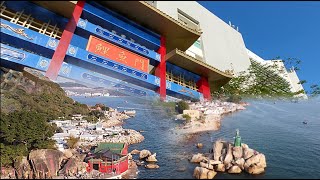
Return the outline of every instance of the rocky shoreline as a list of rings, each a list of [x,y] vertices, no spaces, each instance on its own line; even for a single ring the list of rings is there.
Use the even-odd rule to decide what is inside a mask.
[[[209,102],[205,102],[189,103],[190,110],[184,110],[183,114],[176,115],[176,119],[180,119],[187,120],[182,115],[189,115],[192,119],[188,122],[187,122],[182,126],[175,128],[175,132],[182,134],[192,134],[200,132],[212,131],[220,129],[221,119],[227,114],[246,109],[245,106],[250,104],[242,102],[237,104],[230,102],[222,102],[218,100]]]
[[[235,146],[229,142],[218,140],[213,144],[212,149],[212,153],[207,156],[199,153],[192,156],[189,162],[196,163],[200,164],[194,169],[193,176],[197,179],[213,179],[218,172],[226,172],[232,174],[238,174],[244,171],[249,174],[260,174],[265,172],[265,168],[267,167],[265,155],[255,150],[250,148],[247,144],[242,143],[241,146]]]
[[[111,137],[107,139],[103,140],[103,142],[116,143],[126,143],[130,145],[131,144],[139,143],[143,141],[144,140],[144,136],[142,134],[135,130],[131,129],[123,129],[125,130],[130,134],[127,136],[123,136]]]

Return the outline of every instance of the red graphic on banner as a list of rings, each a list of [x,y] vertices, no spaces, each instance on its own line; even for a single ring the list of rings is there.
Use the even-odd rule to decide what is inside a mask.
[[[107,58],[118,62],[127,66],[132,67],[141,71],[148,73],[149,61],[150,60],[146,58],[127,50],[122,48],[103,40],[91,35],[90,35],[86,50],[88,51]]]

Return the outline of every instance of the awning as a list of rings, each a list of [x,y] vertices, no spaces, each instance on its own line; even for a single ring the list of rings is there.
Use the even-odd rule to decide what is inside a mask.
[[[166,40],[166,47],[168,52],[176,48],[180,49],[184,51],[188,49],[200,36],[202,32],[200,32],[194,29],[190,28],[179,21],[168,15],[158,9],[147,3],[143,1],[96,1],[103,6],[122,15],[146,28],[151,30],[158,34],[165,36]],[[78,1],[31,1],[43,7],[64,17],[68,18],[72,17],[72,13],[77,2]]]
[[[146,28],[147,28],[161,35],[164,35],[166,39],[166,43],[167,51],[170,51],[176,48],[180,49],[184,51],[188,49],[200,36],[201,32],[197,31],[186,26],[179,21],[166,14],[158,9],[147,3],[143,1],[97,1],[102,5],[118,13],[139,24]]]
[[[221,86],[225,84],[230,80],[232,79],[233,75],[229,73],[221,71],[206,63],[191,56],[180,50],[176,49],[169,52],[166,56],[166,61],[167,61],[175,65],[194,73],[208,78],[209,83],[211,90],[214,90]]]
[[[72,17],[72,15],[74,8],[77,3],[77,1],[30,1],[45,8],[61,16],[68,18],[68,19]]]

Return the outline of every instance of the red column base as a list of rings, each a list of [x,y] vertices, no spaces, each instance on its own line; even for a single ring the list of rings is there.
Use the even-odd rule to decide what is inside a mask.
[[[209,80],[205,77],[201,77],[201,78],[197,83],[197,87],[198,85],[199,89],[198,91],[202,93],[204,97],[205,100],[209,100],[213,99],[211,97],[210,87],[208,81]]]

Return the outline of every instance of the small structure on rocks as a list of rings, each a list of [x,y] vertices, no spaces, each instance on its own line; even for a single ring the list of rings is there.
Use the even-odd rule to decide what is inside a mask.
[[[248,145],[241,142],[241,138],[239,134],[239,130],[237,129],[235,139],[233,144],[229,142],[218,140],[214,142],[212,151],[213,155],[213,160],[208,160],[208,158],[203,155],[199,153],[194,155],[190,160],[190,162],[199,163],[199,167],[195,167],[193,176],[198,179],[211,179],[215,176],[217,172],[225,172],[233,174],[238,174],[244,171],[250,174],[260,174],[264,172],[266,167],[267,168],[265,155],[254,150],[248,147]]]
[[[88,154],[88,155],[84,161],[88,163],[87,172],[91,172],[93,170],[97,170],[102,173],[115,174],[120,174],[128,170],[128,145],[124,143],[100,143],[99,146],[94,149],[92,153]]]

